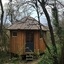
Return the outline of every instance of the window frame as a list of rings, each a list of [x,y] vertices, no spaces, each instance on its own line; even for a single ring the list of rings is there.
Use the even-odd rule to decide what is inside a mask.
[[[17,37],[17,32],[18,31],[12,31],[12,37]],[[15,32],[16,34],[14,34]]]

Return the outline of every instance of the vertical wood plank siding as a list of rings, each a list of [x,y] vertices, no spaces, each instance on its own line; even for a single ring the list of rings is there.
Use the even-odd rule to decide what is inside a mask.
[[[40,34],[39,31],[35,31],[34,34],[34,52],[36,53],[40,52],[38,53],[43,53],[45,51],[46,47],[44,43],[43,38],[40,38]]]
[[[17,44],[18,42],[17,46],[18,46],[17,54],[21,54],[20,55],[24,54],[25,48],[25,31],[18,31],[18,34],[17,39],[18,37]]]
[[[16,54],[24,55],[25,54],[25,50],[26,38],[26,34],[25,33],[27,32],[19,30],[17,32],[17,36],[15,37],[12,36],[12,31],[10,31],[10,46],[9,44],[10,50],[9,51]],[[34,53],[38,53],[38,52],[42,53],[45,49],[46,48],[42,38],[40,38],[40,34],[39,31],[34,31]]]
[[[46,47],[44,43],[43,38],[40,38],[40,53],[43,53],[45,51]]]
[[[15,49],[16,45],[14,44],[17,44],[17,37],[12,37],[12,32],[10,30],[10,45],[9,43],[10,48],[10,52],[11,52],[15,53],[16,51],[16,47]]]
[[[34,33],[34,52],[37,53],[39,52],[39,33],[40,32],[36,31]]]
[[[12,30],[10,33],[10,42],[9,47],[10,45],[10,50],[9,51],[13,53],[19,54],[23,54],[25,50],[24,51],[25,47],[25,32],[23,31],[19,31],[17,32],[17,36],[15,37],[12,36]]]

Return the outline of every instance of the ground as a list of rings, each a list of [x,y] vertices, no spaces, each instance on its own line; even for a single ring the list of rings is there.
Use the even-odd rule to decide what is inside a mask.
[[[37,63],[41,60],[39,59],[37,60],[27,62],[23,62],[15,63],[3,63],[6,64],[39,64]]]
[[[11,58],[10,54],[6,52],[6,53],[1,51],[0,54],[0,64],[39,64],[37,63],[41,60],[41,56],[39,57],[37,58],[39,59],[35,59],[32,61],[21,60],[21,58],[17,57],[13,57]]]
[[[26,61],[28,62],[24,61],[19,62],[9,63],[3,63],[6,64],[38,64],[38,62],[42,59],[41,58],[31,61]]]
[[[30,61],[32,62],[28,62],[25,64],[38,64],[39,60],[40,62],[40,57],[38,60]]]

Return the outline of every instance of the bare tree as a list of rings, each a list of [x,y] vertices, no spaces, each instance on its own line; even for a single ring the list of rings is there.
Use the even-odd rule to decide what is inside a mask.
[[[1,32],[1,36],[2,36],[3,24],[3,20],[4,12],[3,8],[2,1],[0,0],[1,10],[2,11],[1,16],[1,29],[0,27]]]
[[[53,57],[54,63],[52,64],[58,64],[57,54],[57,50],[54,37],[53,28],[52,27],[50,18],[48,13],[45,7],[46,1],[44,0],[39,1],[41,0],[38,0],[38,1],[40,4],[44,12],[47,19],[50,32],[52,44],[53,46],[53,51],[54,49],[53,54],[54,54]]]
[[[8,3],[8,7],[7,11],[8,9],[7,16],[9,16],[10,22],[13,23],[16,21],[23,19],[22,18],[26,16],[30,16],[31,14],[34,10],[32,9],[33,7],[27,2],[29,2],[31,1],[26,2],[28,1],[21,0],[23,1],[18,0],[20,1],[16,0],[10,0],[10,2]]]

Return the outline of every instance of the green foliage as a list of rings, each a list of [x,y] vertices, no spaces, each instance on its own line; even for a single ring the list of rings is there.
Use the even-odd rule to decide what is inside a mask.
[[[8,52],[0,51],[0,62],[1,64],[6,63],[9,61],[10,55],[8,54],[6,53]]]
[[[42,58],[38,64],[53,64],[53,56],[51,55],[55,55],[57,54],[53,54],[53,49],[51,44],[48,44],[51,50],[51,54],[49,53],[47,49],[46,49],[45,53],[42,57]],[[60,56],[61,50],[60,44],[58,44],[57,42],[56,47],[57,45],[57,49],[58,55],[57,53],[58,61]]]
[[[53,64],[52,56],[48,53],[48,51],[46,51],[46,53],[43,55],[41,61],[37,64]]]
[[[5,63],[12,64],[20,64],[22,60],[19,60],[19,57],[12,57],[11,59],[11,55],[8,53],[4,51],[0,51],[0,64],[7,64]]]
[[[8,49],[9,37],[7,33],[8,33],[8,30],[6,30],[5,26],[2,31],[2,34],[0,38],[0,52],[2,50],[3,51],[7,51]]]

